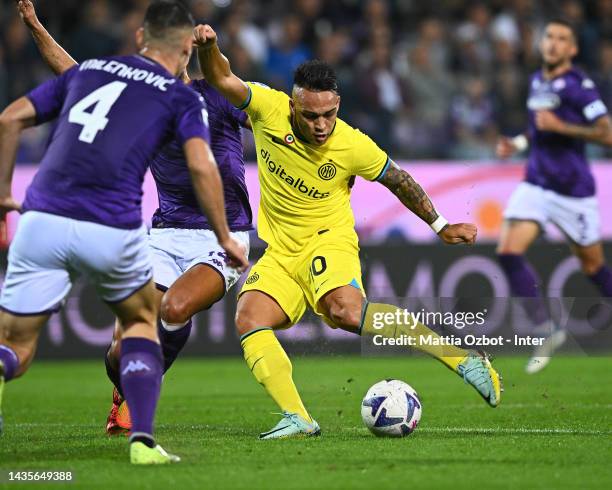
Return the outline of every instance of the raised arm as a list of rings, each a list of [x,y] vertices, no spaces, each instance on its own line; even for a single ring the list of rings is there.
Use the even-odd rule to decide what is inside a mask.
[[[612,127],[609,116],[603,116],[598,118],[591,125],[581,125],[569,123],[562,120],[551,111],[538,111],[535,116],[535,122],[538,129],[542,131],[546,131],[555,132],[573,138],[577,138],[603,145],[612,146]]]
[[[220,52],[217,42],[217,36],[214,30],[208,25],[198,25],[194,30],[194,43],[198,50],[198,57],[201,69],[205,79],[236,107],[241,107],[247,101],[249,94],[248,86],[238,77],[231,70],[229,60]]]
[[[193,186],[201,208],[208,218],[220,244],[227,254],[231,265],[241,270],[247,269],[249,263],[245,256],[246,251],[240,244],[231,237],[226,218],[223,189],[222,183],[213,154],[205,141],[199,138],[191,138],[184,143],[184,151],[192,178]]]
[[[392,161],[387,170],[379,182],[390,190],[407,208],[433,228],[443,241],[449,244],[457,244],[462,243],[473,244],[476,238],[477,230],[475,225],[467,223],[449,224],[438,214],[430,198],[418,183],[405,171]]]
[[[37,46],[44,60],[53,72],[58,75],[68,70],[77,63],[54,39],[43,26],[38,19],[33,5],[30,0],[16,0],[18,11],[23,21],[30,31]]]
[[[13,210],[19,210],[20,206],[12,197],[11,186],[16,155],[19,142],[19,137],[22,130],[35,124],[36,111],[29,99],[25,97],[21,97],[6,108],[0,115],[0,218],[4,218],[7,213]]]

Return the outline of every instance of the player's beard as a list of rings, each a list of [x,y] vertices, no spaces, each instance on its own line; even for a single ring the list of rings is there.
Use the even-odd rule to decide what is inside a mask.
[[[565,58],[560,58],[554,62],[547,62],[545,59],[543,62],[543,66],[545,71],[548,72],[552,72],[556,70],[561,66],[567,64],[569,60]]]
[[[543,66],[544,66],[545,71],[550,72],[551,72],[555,70],[563,63],[561,61],[554,63],[548,62],[544,62]]]

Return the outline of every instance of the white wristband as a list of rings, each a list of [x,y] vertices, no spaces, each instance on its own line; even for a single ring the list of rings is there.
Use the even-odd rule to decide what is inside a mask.
[[[528,147],[529,146],[529,142],[525,135],[521,134],[520,134],[511,140],[517,151],[517,152],[521,152],[525,151]]]
[[[448,224],[448,221],[441,215],[439,215],[437,219],[432,223],[429,225],[433,231],[437,234]]]

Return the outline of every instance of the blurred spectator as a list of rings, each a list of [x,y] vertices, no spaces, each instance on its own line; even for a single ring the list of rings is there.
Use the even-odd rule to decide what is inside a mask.
[[[388,150],[392,148],[391,142],[394,114],[402,111],[406,103],[406,97],[400,79],[391,71],[391,46],[384,36],[374,40],[368,52],[368,60],[359,77],[359,88],[361,108],[363,112],[359,126],[365,131],[383,148]]]
[[[190,8],[196,22],[197,23],[205,24],[213,22],[213,19],[215,15],[215,10],[213,2],[210,0],[191,0],[187,3],[189,3]],[[144,0],[148,6],[149,1]]]
[[[296,65],[315,55],[331,63],[337,70],[342,99],[341,118],[367,132],[396,158],[491,158],[491,139],[496,133],[515,134],[524,130],[526,123],[525,103],[527,76],[541,65],[538,47],[546,21],[562,15],[576,24],[581,52],[575,62],[595,80],[608,107],[612,107],[612,0],[431,0],[425,3],[414,0],[184,0],[198,21],[216,26],[223,49],[230,59],[235,72],[245,79],[256,80],[289,91]],[[131,53],[136,49],[134,35],[151,0],[34,0],[39,16],[51,33],[79,61],[90,57]],[[14,0],[0,0],[0,108],[51,76],[15,11]],[[18,159],[36,162],[45,144],[48,127],[30,132],[23,140]],[[196,59],[189,64],[192,76],[200,77]],[[610,156],[610,149],[594,148],[595,156]],[[253,141],[247,140],[248,152]]]
[[[492,149],[498,135],[495,123],[493,101],[490,95],[485,81],[481,78],[467,77],[462,85],[462,90],[453,100],[451,104],[451,124],[455,144],[451,153],[452,158],[461,159],[485,159],[493,156]]]
[[[67,44],[67,48],[73,58],[78,62],[82,61],[89,58],[100,57],[117,52],[120,47],[119,39],[122,31],[117,28],[121,25],[111,20],[114,18],[107,0],[91,0],[85,9],[79,26],[70,38]]]
[[[597,0],[596,19],[596,27],[599,39],[608,40],[612,40],[612,0]]]
[[[137,49],[135,33],[142,23],[142,20],[144,16],[144,12],[140,7],[127,12],[122,21],[122,26],[119,54],[126,55],[134,53]]]
[[[298,17],[302,20],[303,28],[302,38],[303,42],[309,46],[315,46],[319,36],[324,36],[330,33],[333,28],[330,21],[322,16],[323,10],[323,0],[295,0],[294,5],[294,11]]]
[[[9,94],[17,94],[21,95],[36,85],[33,66],[28,62],[32,54],[32,49],[29,33],[17,15],[14,15],[9,18],[7,27],[3,31],[4,53],[4,60],[6,71],[9,76],[7,82]]]
[[[229,47],[233,44],[238,43],[245,49],[253,62],[259,64],[264,64],[267,59],[269,46],[265,33],[259,27],[249,20],[250,10],[248,2],[243,2],[238,4],[225,21],[221,33],[221,42],[224,47]]]
[[[290,91],[293,83],[293,72],[301,63],[313,57],[310,50],[302,41],[303,29],[302,21],[295,15],[287,15],[284,19],[282,25],[282,29],[276,41],[269,51],[266,66],[269,79],[272,85],[286,91]]]
[[[608,38],[600,47],[600,69],[593,78],[600,92],[602,99],[609,111],[612,111],[612,38]],[[600,152],[601,152],[600,157],[612,158],[612,148],[608,147],[609,148],[598,147]]]
[[[405,36],[405,40],[398,43],[394,58],[394,67],[401,79],[405,93],[409,95],[409,103],[401,113],[397,113],[393,128],[395,150],[409,158],[423,158],[427,159],[444,158],[447,152],[446,145],[440,145],[439,141],[448,141],[448,130],[447,126],[449,104],[454,90],[454,79],[449,70],[451,55],[451,45],[447,38],[446,25],[442,18],[434,17],[426,17],[417,26],[414,36],[409,30]]]
[[[578,36],[579,52],[574,61],[581,64],[588,70],[594,69],[597,64],[597,57],[598,35],[597,30],[594,25],[585,18],[585,14],[583,2],[576,0],[565,0],[561,5],[561,16],[571,22],[575,27]]]
[[[519,46],[504,39],[498,39],[494,46],[495,51],[494,72],[492,79],[492,83],[495,88],[493,95],[495,104],[496,122],[501,132],[508,135],[519,134],[525,130],[526,124],[524,110],[527,94],[527,75],[517,62],[518,56],[515,50]]]
[[[456,54],[456,62],[458,71],[482,76],[486,76],[489,74],[493,57],[493,52],[490,33],[491,14],[488,6],[484,3],[474,3],[468,8],[466,20],[459,25],[456,31],[456,36],[458,47]]]

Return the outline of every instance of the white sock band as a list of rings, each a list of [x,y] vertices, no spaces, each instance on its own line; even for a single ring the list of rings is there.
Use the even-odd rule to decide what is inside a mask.
[[[168,323],[162,319],[161,318],[161,322],[162,326],[165,330],[170,332],[177,331],[184,327],[188,322],[189,321],[182,323]]]

